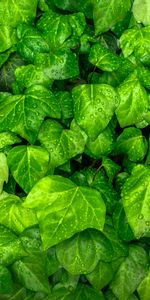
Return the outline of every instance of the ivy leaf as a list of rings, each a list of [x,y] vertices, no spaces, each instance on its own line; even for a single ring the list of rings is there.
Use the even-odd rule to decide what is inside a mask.
[[[46,149],[43,148],[39,146],[18,146],[16,147],[15,147],[9,152],[8,157],[8,164],[11,172],[16,181],[22,188],[26,193],[28,193],[37,181],[43,177],[44,177],[48,170],[49,164],[49,154]]]
[[[110,1],[100,0],[102,1],[95,0],[94,3],[93,20],[94,18],[95,31],[96,35],[100,34],[107,31],[120,21],[122,21],[126,15],[126,14],[130,9],[131,5],[131,1],[129,0],[128,0],[125,2],[122,0],[114,0]]]
[[[149,300],[150,290],[150,268],[148,272],[148,273],[145,277],[141,282],[139,286],[138,287],[137,292],[138,290],[138,294],[140,298],[140,299],[145,300]]]
[[[10,265],[11,264],[18,259],[24,256],[26,256],[26,254],[21,243],[21,242],[20,238],[15,235],[11,230],[7,228],[2,225],[0,225],[0,264],[6,265]]]
[[[7,161],[7,159],[4,153],[1,152],[0,155],[0,194],[2,193],[4,181],[5,182],[7,183],[8,182],[9,172]]]
[[[0,199],[0,224],[1,224],[7,227],[17,233],[17,234],[22,232],[25,229],[36,224],[37,224],[37,219],[35,214],[32,210],[24,208],[22,205],[23,202],[16,196],[12,194],[2,193]]]
[[[2,265],[0,265],[0,294],[7,294],[12,292],[13,287],[11,274],[9,270],[5,267]]]
[[[127,300],[130,295],[134,292],[140,283],[144,278],[146,276],[147,268],[147,261],[148,263],[147,255],[144,249],[141,247],[137,245],[130,245],[129,255],[125,260],[120,266],[111,283],[110,286],[113,292],[117,298]],[[125,271],[128,270],[128,272]]]
[[[140,83],[136,75],[137,74],[132,73],[118,88],[118,92],[120,96],[120,103],[117,109],[116,110],[116,114],[120,127],[124,127],[137,124],[138,123],[144,120],[144,115],[148,110],[148,97],[146,91]]]
[[[19,134],[24,138],[28,139],[32,144],[36,139],[37,135],[42,122],[45,116],[48,116],[56,118],[60,118],[60,109],[59,105],[56,105],[56,100],[53,94],[47,89],[43,86],[38,85],[32,86],[26,90],[25,95],[17,95],[5,94],[5,98],[2,92],[0,95],[0,131],[6,131],[6,130],[15,132]]]
[[[118,154],[123,154],[128,156],[128,159],[134,162],[140,161],[141,160],[145,157],[148,147],[147,141],[145,137],[142,135],[142,131],[141,130],[134,127],[129,127],[131,128],[125,128],[121,134],[121,135],[118,136],[115,146],[115,152]]]
[[[15,277],[23,286],[32,291],[38,292],[36,291],[48,293],[50,291],[48,281],[48,277],[45,271],[46,267],[44,264],[44,258],[40,257],[29,256],[17,261],[12,265],[12,271]]]
[[[135,18],[138,23],[140,22],[144,24],[145,25],[150,25],[150,2],[148,0],[144,0],[143,2],[140,0],[135,0],[133,4],[132,10],[133,12],[133,14]]]
[[[42,145],[43,146],[49,151],[50,155],[50,165],[54,168],[64,164],[65,163],[70,159],[81,153],[83,153],[87,137],[85,133],[78,126],[73,123],[72,124],[70,128],[71,129],[64,129],[62,125],[58,122],[53,120],[46,120],[41,127],[41,129],[38,136],[38,139]]]
[[[135,236],[135,237],[139,238],[142,236],[150,236],[150,224],[149,203],[149,192],[148,194],[149,188],[150,170],[149,168],[144,166],[145,165],[138,165],[133,168],[133,170],[131,176],[127,179],[123,187],[122,192],[122,196],[123,204],[128,221]]]
[[[76,87],[72,90],[73,95],[74,107],[74,114],[75,120],[80,127],[84,130],[90,139],[95,140],[98,136],[107,126],[112,117],[117,106],[119,104],[117,95],[114,89],[110,85],[102,84],[84,84]],[[88,122],[90,118],[91,122]]]
[[[79,187],[70,180],[56,175],[46,177],[41,180],[36,184],[28,195],[24,203],[25,207],[29,207],[36,210],[41,232],[44,249],[47,249],[52,246],[57,244],[62,241],[72,236],[76,233],[90,227],[102,230],[104,225],[105,219],[105,205],[103,201],[99,192],[93,189],[85,187]]]

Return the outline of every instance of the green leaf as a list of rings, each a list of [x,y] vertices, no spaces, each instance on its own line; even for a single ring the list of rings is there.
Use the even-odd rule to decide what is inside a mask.
[[[104,71],[112,72],[112,71],[116,70],[120,67],[121,63],[121,60],[119,56],[108,49],[100,44],[96,44],[92,46],[90,51],[89,60],[92,64],[96,66],[100,69]]]
[[[120,46],[124,55],[124,57],[128,57],[134,54],[134,56],[144,64],[150,66],[150,42],[150,26],[146,26],[141,28],[136,27],[128,30],[124,32],[120,39]]]
[[[118,202],[115,208],[113,215],[113,222],[114,226],[118,233],[120,238],[125,241],[131,241],[135,239],[134,236],[134,235],[128,222],[125,213],[122,203],[123,202]]]
[[[76,38],[80,37],[84,30],[86,24],[85,22],[85,18],[83,13],[72,14],[68,15],[62,15],[55,12],[51,10],[47,11],[49,12],[44,13],[40,19],[37,24],[37,28],[42,32],[45,39],[48,43],[49,44],[52,51],[54,51],[59,48],[63,46],[65,46],[65,43],[69,41],[67,40],[72,38],[72,33]]]
[[[69,11],[81,11],[87,16],[85,17],[92,18],[93,7],[92,2],[91,0],[75,0],[77,1],[67,0],[62,1],[60,0],[53,0],[54,4],[60,8],[61,9]]]
[[[37,135],[42,122],[45,116],[48,116],[56,118],[60,118],[60,109],[59,105],[56,105],[56,100],[53,94],[49,90],[42,86],[36,85],[37,86],[32,86],[25,91],[25,95],[14,95],[8,94],[4,97],[2,92],[0,95],[0,132],[4,131],[9,130],[17,133],[28,140],[32,143],[36,140]]]
[[[0,266],[0,294],[6,294],[11,293],[12,289],[12,279],[11,274],[7,268],[1,265]]]
[[[146,91],[142,86],[139,81],[136,75],[133,73],[119,86],[118,91],[120,98],[120,103],[116,111],[116,114],[120,127],[124,127],[137,124],[138,123],[144,120],[144,114],[147,112],[148,108],[148,97]]]
[[[47,149],[50,154],[50,163],[51,167],[57,167],[64,164],[65,163],[70,159],[81,153],[83,153],[86,141],[87,138],[85,133],[77,126],[72,124],[70,128],[71,129],[64,129],[62,125],[58,122],[53,120],[46,120],[41,127],[38,137],[38,139],[42,145],[43,146]]]
[[[56,98],[59,102],[61,109],[61,117],[62,119],[66,119],[73,118],[73,103],[72,96],[69,92],[65,91],[59,91],[54,94]]]
[[[18,26],[17,33],[18,37],[20,41],[17,44],[17,50],[21,57],[29,62],[33,63],[36,54],[38,53],[42,53],[49,52],[49,47],[47,43],[42,36],[42,35],[37,29],[32,26],[30,26],[25,24],[21,24]]]
[[[28,195],[25,201],[24,205],[27,207],[34,208],[36,211],[40,226],[41,233],[44,249],[48,249],[50,247],[72,236],[76,233],[90,227],[102,230],[104,225],[105,219],[105,206],[103,201],[98,191],[85,187],[79,187],[70,180],[66,178],[59,176],[55,175],[46,177],[41,180],[36,184]],[[86,211],[86,214],[83,213]]]
[[[10,92],[12,91],[12,86],[15,80],[15,76],[14,75],[16,68],[24,64],[24,61],[16,54],[12,54],[9,59],[3,66],[0,71],[0,86],[2,90]]]
[[[108,178],[109,178],[109,182],[112,183],[116,175],[121,171],[121,167],[112,160],[111,159],[107,157],[103,157],[102,161],[102,165],[104,168]]]
[[[56,251],[57,255],[59,261],[61,266],[65,268],[68,272],[75,275],[82,274],[86,274],[92,272],[95,268],[99,260],[99,255],[98,248],[94,239],[94,233],[93,235],[91,230],[86,230],[79,233],[78,233],[71,238],[57,245]],[[67,253],[66,251],[67,248]]]
[[[1,0],[0,5],[0,10],[2,14],[3,12],[3,19],[2,17],[0,21],[0,25],[2,24],[6,24],[6,23],[12,26],[13,27],[15,27],[20,24],[20,22],[32,22],[34,19],[36,15],[36,12],[38,0],[33,0],[31,4],[30,0],[23,0],[21,3],[20,0]]]
[[[3,52],[9,49],[17,42],[17,38],[16,31],[10,26],[6,24],[7,25],[0,25],[0,52]],[[1,6],[1,2],[0,4]]]
[[[113,132],[112,131],[110,126],[108,125],[104,130],[102,133],[100,133],[96,139],[97,140],[91,141],[93,140],[88,139],[86,144],[85,153],[94,158],[98,159],[102,158],[102,156],[110,154],[113,148],[114,136]]]
[[[124,185],[122,190],[122,194],[123,204],[128,221],[134,233],[135,237],[140,238],[138,237],[145,236],[150,236],[150,223],[149,202],[149,188],[150,170],[149,168],[144,166],[145,165],[137,165],[133,170],[131,175],[126,181]]]
[[[46,273],[46,267],[44,259],[40,256],[40,257],[29,256],[17,261],[12,265],[12,271],[14,275],[17,280],[21,284],[26,288],[32,291],[36,291],[48,293],[49,291],[48,277]]]
[[[140,0],[135,0],[133,4],[132,10],[135,18],[138,23],[140,23],[140,22],[144,24],[145,25],[150,25],[150,2],[147,0],[142,1]]]
[[[7,227],[17,233],[20,233],[25,229],[36,224],[37,224],[37,219],[35,214],[33,211],[22,206],[22,201],[17,196],[9,194],[6,194],[2,193],[0,199],[0,224],[1,224]]]
[[[94,20],[95,30],[96,35],[100,34],[107,31],[120,21],[122,21],[126,15],[126,14],[130,9],[131,5],[131,1],[129,0],[125,1],[121,0],[113,0],[109,1],[101,0],[102,1],[95,0],[94,3],[94,7],[93,16]]]
[[[7,228],[1,225],[0,226],[0,264],[8,265],[11,264],[18,259],[26,255],[26,254],[21,243],[21,240],[11,231]]]
[[[50,276],[58,271],[60,267],[60,265],[56,255],[56,247],[52,247],[48,249],[47,254],[47,264],[46,262],[47,268],[47,272],[48,276]]]
[[[27,228],[21,233],[20,238],[23,246],[26,252],[30,254],[31,255],[41,255],[43,250],[42,245],[41,237],[40,235],[40,231],[38,225],[37,225]]]
[[[97,291],[98,289],[98,291],[107,286],[112,279],[114,275],[114,271],[110,263],[105,263],[107,262],[100,261],[97,265],[95,269],[89,274],[86,275],[86,277],[88,280]]]
[[[5,154],[0,152],[0,194],[2,193],[4,181],[5,182],[7,183],[8,182],[9,172],[7,161],[7,159],[5,155]]]
[[[121,299],[128,300],[129,296],[134,292],[140,283],[144,278],[146,276],[148,259],[147,261],[147,255],[144,249],[141,247],[137,245],[130,245],[129,255],[125,260],[120,266],[117,272],[110,285],[110,287],[117,298]]]
[[[9,152],[8,157],[8,164],[11,172],[16,181],[22,188],[26,193],[28,193],[37,181],[46,175],[49,165],[49,154],[46,149],[43,148],[39,146],[18,146],[16,147],[15,147]]]
[[[42,85],[46,87],[46,88],[50,88],[51,85],[53,81],[46,76],[41,68],[35,66],[31,64],[29,64],[25,66],[18,67],[15,72],[16,82],[14,86],[13,84],[13,89],[16,84],[19,86],[19,91],[21,91],[21,93],[24,89],[29,87],[33,85]]]
[[[52,280],[54,286],[54,290],[56,289],[65,288],[69,290],[70,291],[72,291],[76,289],[78,283],[79,277],[80,276],[76,276],[69,273],[63,268],[59,268],[59,270],[53,275]]]
[[[106,209],[107,213],[112,213],[112,210],[113,212],[115,206],[118,199],[118,196],[115,190],[112,185],[108,180],[104,173],[101,171],[99,172],[97,172],[94,177],[91,186],[99,191],[103,199],[106,206]]]
[[[41,68],[46,76],[50,79],[57,80],[62,80],[75,77],[79,75],[79,70],[77,58],[75,53],[74,53],[68,49],[63,49],[63,48],[58,50],[54,53],[50,51],[50,54],[44,53],[37,53],[35,57],[35,65]]]
[[[142,131],[141,130],[134,127],[129,127],[131,128],[125,128],[121,134],[121,135],[118,136],[115,146],[115,152],[120,155],[121,154],[127,155],[129,160],[136,162],[141,160],[145,157],[148,147],[147,141],[145,137],[142,135]]]
[[[109,85],[101,84],[83,84],[74,88],[72,92],[73,93],[74,109],[74,114],[75,120],[80,127],[84,130],[90,139],[95,140],[98,136],[107,126],[112,117],[117,106],[119,104],[117,95],[114,89]],[[88,122],[90,118],[91,122]],[[109,107],[108,105],[109,102]]]
[[[149,300],[150,290],[150,268],[148,272],[148,273],[142,281],[138,287],[137,291],[138,291],[139,296],[141,300]]]

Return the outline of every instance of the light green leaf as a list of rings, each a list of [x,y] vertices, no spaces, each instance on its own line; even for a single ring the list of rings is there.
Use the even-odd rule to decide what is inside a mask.
[[[28,193],[37,181],[46,175],[47,171],[48,171],[49,163],[50,157],[49,159],[49,154],[46,149],[43,148],[39,146],[18,146],[16,147],[15,147],[9,152],[8,157],[8,164],[11,172],[16,181],[22,188],[26,193]]]
[[[0,294],[6,294],[11,293],[13,287],[12,285],[12,281],[11,274],[7,268],[1,265],[0,266]]]
[[[72,236],[76,233],[90,227],[102,230],[104,225],[105,219],[105,205],[103,201],[99,192],[93,189],[85,187],[79,187],[70,180],[56,175],[46,177],[41,180],[36,184],[28,195],[24,203],[25,207],[34,208],[36,211],[39,222],[41,233],[44,249],[47,249],[52,246],[57,244],[62,241]]]
[[[134,127],[129,127],[131,128],[125,128],[122,133],[118,136],[115,146],[115,153],[119,154],[117,155],[123,154],[128,156],[128,159],[134,162],[140,161],[141,160],[145,157],[148,147],[147,141],[145,137],[145,136],[142,135],[142,131],[141,130]]]
[[[9,194],[6,194],[2,193],[0,199],[0,224],[1,224],[7,227],[17,233],[17,234],[22,232],[25,229],[36,224],[37,224],[37,219],[35,214],[33,211],[22,206],[22,201],[17,196]]]
[[[10,26],[6,24],[7,25],[0,25],[0,52],[3,52],[11,48],[11,46],[17,42],[17,37],[15,29]]]
[[[11,231],[7,228],[1,225],[0,226],[0,264],[6,265],[10,265],[11,264],[18,259],[26,255],[26,254],[21,243],[21,240]]]
[[[98,159],[102,158],[102,156],[110,154],[113,148],[114,136],[113,132],[112,131],[110,126],[108,125],[104,130],[102,133],[100,133],[96,139],[97,140],[91,141],[93,140],[88,139],[86,144],[85,153],[94,158]]]
[[[3,18],[1,18],[0,23],[0,25],[4,24],[8,24],[12,26],[13,27],[15,27],[20,24],[20,22],[32,22],[34,19],[36,15],[36,12],[38,0],[33,0],[31,4],[31,1],[29,0],[24,0],[20,2],[20,0],[1,0],[0,5],[0,10],[2,15],[3,12]]]
[[[89,274],[86,275],[86,277],[88,280],[92,285],[95,289],[99,291],[100,290],[106,286],[108,285],[108,284],[112,279],[114,275],[114,271],[110,263],[105,263],[107,262],[100,261],[97,265],[95,269]]]
[[[140,283],[144,278],[146,276],[148,259],[147,261],[147,255],[144,249],[141,247],[137,245],[131,245],[130,248],[129,255],[125,260],[120,266],[117,272],[110,285],[110,287],[117,298],[121,299],[128,300],[129,296],[135,291]]]
[[[84,130],[90,139],[95,140],[98,136],[107,126],[112,117],[117,106],[119,104],[117,95],[114,89],[110,85],[102,84],[83,84],[74,88],[72,92],[73,93],[74,109],[74,114],[75,120],[80,127]],[[91,122],[88,121],[91,120]]]
[[[100,0],[95,0],[94,3],[94,8],[93,15],[95,27],[96,36],[97,35],[107,31],[120,21],[122,21],[126,15],[126,14],[130,9],[131,5],[131,1],[129,0],[125,1],[121,0],[115,0],[107,1],[103,0],[99,1]]]
[[[65,163],[70,159],[81,153],[83,153],[85,145],[87,138],[86,134],[80,129],[81,128],[73,123],[72,122],[70,129],[64,129],[62,125],[58,122],[53,120],[46,120],[41,127],[38,137],[38,139],[42,145],[43,146],[49,151],[50,155],[50,163],[51,167],[57,167]]]
[[[17,261],[12,265],[12,271],[15,277],[24,287],[32,291],[46,292],[47,293],[49,292],[49,288],[48,277],[46,273],[46,262],[42,256],[38,257],[34,256],[29,256]]]
[[[146,26],[141,28],[136,27],[131,29],[126,30],[123,34],[120,39],[120,46],[125,57],[131,56],[131,54],[135,54],[133,55],[144,64],[150,66],[150,26]]]
[[[2,132],[8,130],[15,132],[19,134],[28,140],[32,143],[36,140],[37,135],[42,122],[45,116],[49,116],[55,118],[60,118],[60,108],[58,104],[56,104],[56,100],[54,96],[51,91],[45,88],[44,86],[36,85],[37,86],[32,86],[25,91],[25,95],[16,95],[6,94],[0,93],[0,131]]]
[[[111,72],[118,69],[119,68],[121,64],[121,60],[119,56],[113,52],[103,46],[99,43],[98,45],[98,43],[92,46],[90,51],[89,60],[92,64],[96,66],[100,69],[104,71],[108,71]]]
[[[148,110],[148,97],[146,91],[140,83],[136,75],[137,74],[132,73],[118,88],[118,92],[120,96],[120,103],[116,111],[116,115],[119,123],[121,127],[125,127],[127,126],[134,125],[144,120],[144,115]]]
[[[0,155],[0,193],[2,193],[4,181],[5,182],[7,183],[8,182],[9,172],[7,161],[7,159],[4,153],[1,152]]]
[[[133,14],[137,22],[140,23],[140,22],[144,24],[145,25],[150,25],[150,2],[147,0],[135,0],[133,4],[132,10],[133,12]]]
[[[145,278],[143,280],[140,284],[137,290],[140,298],[142,300],[149,300],[150,290],[150,268],[149,271]]]
[[[63,48],[58,50],[54,53],[53,51],[49,53],[51,54],[43,53],[37,53],[35,57],[35,65],[41,68],[46,76],[50,79],[57,80],[62,80],[75,77],[79,75],[79,69],[76,54],[69,50]]]
[[[144,165],[138,165],[133,168],[133,170],[131,176],[127,179],[124,185],[122,190],[122,194],[123,204],[128,221],[134,233],[135,237],[139,238],[142,236],[150,236],[150,216],[149,205],[150,197],[149,193],[150,185],[149,186],[150,178],[150,171],[149,167],[145,167]]]

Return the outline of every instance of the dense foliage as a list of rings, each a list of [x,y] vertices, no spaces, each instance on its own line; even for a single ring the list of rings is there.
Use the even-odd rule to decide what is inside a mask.
[[[150,1],[133,0],[0,0],[0,217],[0,300],[29,300],[150,300],[150,141],[149,137],[150,119]]]

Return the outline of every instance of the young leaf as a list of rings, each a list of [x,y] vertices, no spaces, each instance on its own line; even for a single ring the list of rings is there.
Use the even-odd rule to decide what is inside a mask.
[[[122,196],[123,204],[128,221],[135,236],[136,237],[138,238],[142,236],[150,236],[150,223],[149,202],[149,188],[150,170],[149,168],[144,166],[145,165],[138,165],[134,167],[134,168],[131,175],[126,181],[123,187],[122,192]]]
[[[80,127],[84,130],[90,139],[95,140],[98,136],[107,126],[112,117],[117,106],[119,104],[117,95],[114,89],[109,85],[101,84],[84,84],[74,88],[72,92],[73,93],[74,109],[74,114],[75,120]],[[88,122],[90,118],[91,122]]]
[[[92,227],[102,231],[104,225],[105,219],[105,205],[103,201],[99,192],[93,189],[85,187],[79,187],[70,180],[66,178],[59,176],[55,175],[46,177],[41,180],[36,184],[28,195],[24,203],[25,207],[28,207],[36,209],[37,214],[40,226],[41,233],[44,249],[47,249],[52,246],[57,244],[62,241],[73,236],[77,232],[81,231],[87,228]]]
[[[16,181],[22,188],[26,193],[28,193],[37,181],[46,175],[48,169],[49,163],[50,157],[49,159],[49,154],[46,149],[43,148],[39,146],[19,146],[15,147],[9,152],[8,157],[8,164],[12,174]]]
[[[140,0],[135,0],[133,4],[132,10],[135,18],[138,23],[140,23],[140,22],[144,24],[145,25],[150,25],[150,2],[147,0],[142,1]]]

